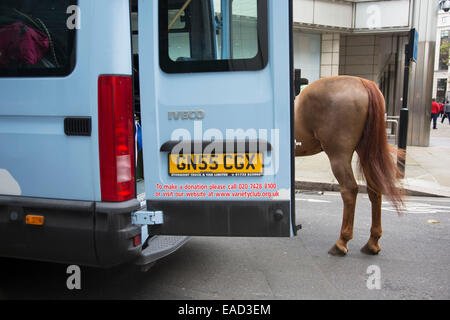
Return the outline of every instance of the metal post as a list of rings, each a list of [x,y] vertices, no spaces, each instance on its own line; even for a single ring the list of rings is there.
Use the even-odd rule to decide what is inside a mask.
[[[215,49],[214,56],[214,60],[218,60],[219,56],[218,41],[217,36],[218,24],[216,20],[216,15],[214,3],[214,0],[210,0],[211,16],[213,29],[214,49]]]
[[[411,29],[409,37],[409,42],[405,48],[405,65],[404,78],[403,99],[402,108],[400,112],[398,146],[397,165],[400,170],[401,174],[401,178],[405,178],[406,154],[407,148],[408,126],[409,118],[408,99],[409,87],[410,69],[410,65],[412,61],[417,62],[418,44],[419,36],[416,29]]]
[[[398,144],[398,148],[397,165],[400,170],[401,174],[401,178],[405,177],[406,156],[407,144],[407,140],[409,119],[408,98],[409,89],[410,67],[411,60],[409,50],[409,45],[406,46],[405,63],[404,79],[403,98],[402,108],[400,111],[399,129]]]
[[[232,59],[232,46],[231,42],[232,22],[232,1],[228,0],[222,0],[221,8],[222,14],[222,54],[222,59]]]

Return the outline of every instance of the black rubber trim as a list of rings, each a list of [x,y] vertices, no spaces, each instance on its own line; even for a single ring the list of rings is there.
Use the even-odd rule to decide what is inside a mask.
[[[28,207],[53,210],[54,209],[66,210],[83,211],[91,211],[94,207],[94,202],[86,201],[64,200],[52,199],[38,198],[15,196],[8,196],[0,195],[0,205],[2,205]]]
[[[0,256],[63,263],[96,266],[98,261],[95,251],[94,228],[94,202],[17,197],[11,196],[0,196]],[[45,217],[43,226],[32,226],[25,223],[26,215],[37,215]]]
[[[43,209],[51,209],[81,211],[91,211],[95,207],[96,212],[103,213],[107,213],[120,214],[139,210],[140,206],[140,203],[136,198],[125,202],[100,202],[84,201],[66,200],[24,197],[18,196],[4,196],[0,195],[0,205],[28,207]]]
[[[249,153],[268,152],[272,151],[272,145],[265,140],[258,139],[256,140],[236,140],[232,141],[230,140],[226,141],[220,140],[222,141],[169,141],[163,144],[160,149],[160,152],[165,152],[172,153],[174,149],[181,150],[190,150],[192,153],[197,152],[204,152],[206,149],[215,151],[220,150],[227,153],[227,150]]]
[[[0,256],[63,263],[75,264],[99,267],[110,267],[134,260],[141,254],[142,245],[135,247],[133,243],[133,238],[141,233],[141,227],[131,224],[131,213],[140,209],[140,202],[136,199],[118,203],[113,203],[34,198],[15,196],[0,196]],[[40,215],[44,217],[44,226],[32,226],[24,224],[26,215]]]
[[[291,116],[291,123],[290,121],[291,129],[291,211],[292,231],[295,236],[297,236],[296,219],[296,214],[295,207],[296,203],[295,198],[295,153],[296,149],[295,136],[295,97],[294,76],[293,72],[290,72],[291,94],[291,104],[290,108]],[[294,71],[294,59],[293,24],[294,26],[293,17],[293,0],[289,0],[289,13],[290,53],[290,69]]]
[[[147,201],[147,208],[151,211],[163,211],[164,223],[161,225],[149,226],[149,232],[153,235],[163,235],[233,237],[291,237],[290,210],[290,201],[268,201]]]
[[[117,214],[128,213],[139,210],[140,208],[140,203],[137,199],[133,199],[125,202],[97,202],[96,205],[96,212],[99,213],[106,213]]]
[[[132,13],[135,12],[138,14],[138,4],[133,2],[133,0],[129,0],[129,16],[130,22],[129,20],[130,36],[130,50],[131,56],[130,54],[131,61],[130,61],[132,68],[131,76],[132,78],[132,89],[133,95],[132,93],[133,116],[133,122],[137,121],[136,104],[136,97],[139,97],[140,93],[140,88],[137,88],[139,90],[136,90],[136,83],[140,87],[139,72],[139,60],[136,65],[135,63],[133,51],[133,36],[134,34],[132,26]],[[133,137],[136,137],[136,126],[134,122],[133,127]],[[137,197],[137,182],[135,178],[135,189],[136,191],[134,196]],[[136,149],[134,149],[134,159],[138,159],[138,154],[136,153]],[[137,54],[138,58],[139,59],[139,54]],[[135,173],[136,171],[136,166],[135,167]]]

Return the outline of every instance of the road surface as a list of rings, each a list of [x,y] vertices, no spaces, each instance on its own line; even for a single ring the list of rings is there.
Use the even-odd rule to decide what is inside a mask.
[[[384,233],[381,243],[383,250],[380,255],[375,257],[363,255],[359,250],[368,240],[370,227],[370,203],[366,195],[360,194],[358,198],[354,239],[349,244],[349,255],[344,258],[328,256],[327,251],[338,238],[342,216],[342,203],[338,193],[302,193],[297,195],[296,206],[297,222],[304,225],[298,236],[292,239],[194,238],[176,253],[159,262],[147,273],[139,272],[132,264],[109,270],[81,268],[81,290],[67,290],[67,266],[54,264],[6,259],[0,259],[0,299],[227,299],[425,299],[450,299],[450,199],[430,198],[409,198],[407,202],[408,213],[399,217],[388,203],[383,205],[383,223]]]

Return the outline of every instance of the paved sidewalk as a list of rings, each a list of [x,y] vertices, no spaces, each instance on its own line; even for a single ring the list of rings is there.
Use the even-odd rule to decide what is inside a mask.
[[[415,196],[433,196],[450,197],[450,126],[447,119],[442,125],[439,118],[437,130],[431,130],[430,147],[408,147],[406,163],[406,176],[403,182],[404,187],[408,195]],[[323,153],[314,156],[301,158],[296,158],[296,183],[297,189],[307,190],[330,191],[339,191],[339,186],[335,178],[332,173],[328,159],[325,153]],[[357,178],[357,156],[355,155],[353,162],[353,167]],[[365,184],[362,179],[358,179],[361,191],[365,192]]]

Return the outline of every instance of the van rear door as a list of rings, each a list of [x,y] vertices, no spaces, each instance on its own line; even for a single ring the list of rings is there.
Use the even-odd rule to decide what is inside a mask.
[[[196,236],[228,236],[289,237],[295,235],[294,185],[293,94],[292,87],[291,23],[292,1],[258,0],[177,0],[152,1],[140,0],[139,5],[139,36],[141,111],[143,131],[144,169],[147,209],[162,218],[149,228],[151,234]]]

